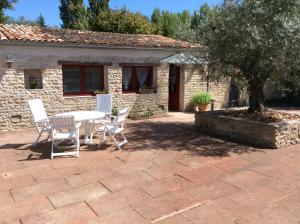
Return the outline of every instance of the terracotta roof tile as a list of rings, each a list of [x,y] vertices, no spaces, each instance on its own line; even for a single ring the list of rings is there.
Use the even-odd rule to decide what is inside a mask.
[[[18,25],[0,24],[0,42],[38,42],[52,43],[63,44],[72,44],[96,46],[126,47],[151,48],[195,48],[196,46],[190,43],[173,39],[171,38],[155,35],[145,35],[125,34],[101,32],[84,31],[63,29],[45,28],[30,26]]]

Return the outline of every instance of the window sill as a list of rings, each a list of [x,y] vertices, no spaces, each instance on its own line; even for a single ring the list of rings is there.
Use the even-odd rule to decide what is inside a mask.
[[[133,95],[131,96],[142,95],[154,95],[158,94],[155,92],[153,93],[122,93],[122,95],[126,96],[130,96]]]
[[[95,96],[89,95],[65,95],[62,97],[66,99],[75,98],[95,98]]]

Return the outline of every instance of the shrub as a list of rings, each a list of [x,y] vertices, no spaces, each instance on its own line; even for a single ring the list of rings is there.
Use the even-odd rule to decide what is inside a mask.
[[[192,99],[192,101],[195,105],[204,104],[209,104],[212,99],[212,95],[208,93],[204,92],[200,92],[196,94],[195,94]]]

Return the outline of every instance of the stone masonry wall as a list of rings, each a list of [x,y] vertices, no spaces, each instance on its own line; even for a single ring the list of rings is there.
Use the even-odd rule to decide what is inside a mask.
[[[230,79],[223,77],[216,79],[207,78],[207,70],[206,66],[200,66],[202,67],[186,65],[182,72],[181,81],[185,84],[181,85],[181,89],[183,92],[183,99],[182,104],[183,106],[181,110],[190,111],[197,110],[195,106],[191,103],[192,98],[196,93],[201,92],[207,92],[211,93],[215,101],[215,109],[218,109],[222,108],[227,107],[230,83]],[[210,110],[209,106],[207,110]]]
[[[57,66],[57,68],[45,69],[42,70],[43,89],[25,89],[24,74],[24,70],[20,69],[0,69],[0,95],[0,130],[9,130],[19,128],[32,127],[32,117],[26,102],[30,99],[41,98],[43,102],[48,115],[71,111],[82,110],[95,110],[95,97],[91,96],[71,96],[63,97],[62,74],[61,66]],[[150,111],[155,114],[164,113],[168,110],[168,75],[169,73],[167,65],[158,66],[156,69],[157,73],[157,93],[149,94],[122,94],[122,69],[117,65],[112,66],[105,66],[104,70],[107,75],[107,84],[109,92],[113,93],[114,99],[114,106],[121,108],[128,108],[131,116],[144,116],[146,111]]]
[[[154,68],[154,77],[156,77],[154,85],[154,90],[156,87],[156,93],[148,94],[122,94],[122,68],[115,65],[108,67],[108,74],[109,92],[113,93],[114,99],[114,106],[121,108],[125,107],[129,109],[131,117],[142,116],[146,115],[147,112],[150,112],[154,114],[165,113],[168,111],[168,87],[169,71],[169,67],[167,64],[163,64]]]
[[[300,143],[300,121],[290,121],[274,123],[266,123],[235,118],[220,115],[218,112],[211,113],[211,112],[199,112],[195,114],[195,122],[196,126],[200,127],[203,131],[219,136],[224,136],[236,140],[240,142],[244,142],[248,143],[252,145],[257,145],[269,148],[282,148],[291,145]]]

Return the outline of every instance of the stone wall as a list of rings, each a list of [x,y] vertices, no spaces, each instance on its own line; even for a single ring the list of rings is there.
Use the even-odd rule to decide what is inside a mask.
[[[60,65],[56,68],[46,69],[42,70],[43,89],[25,89],[24,74],[24,70],[18,69],[1,69],[0,78],[1,87],[0,91],[1,95],[0,102],[0,130],[9,130],[19,128],[32,127],[32,117],[26,102],[30,99],[41,98],[47,112],[50,116],[57,113],[80,110],[95,110],[95,97],[91,96],[63,96],[62,81],[62,70]],[[112,66],[104,66],[105,74],[107,74],[105,86],[107,86],[109,92],[113,94],[114,100],[114,106],[121,108],[128,108],[130,112],[130,116],[143,116],[150,112],[154,114],[163,113],[167,112],[168,108],[168,79],[169,73],[167,65],[158,66],[155,68],[157,80],[157,93],[149,94],[122,94],[122,68],[116,64]]]
[[[215,108],[218,109],[222,108],[227,107],[229,92],[230,82],[230,78],[221,77],[213,79],[207,77],[207,66],[197,66],[185,65],[181,71],[181,100],[180,105],[182,111],[192,111],[198,109],[192,103],[192,98],[196,93],[201,92],[207,92],[211,93],[215,101]],[[207,108],[210,110],[210,107]]]
[[[199,127],[206,132],[219,136],[224,136],[230,138],[239,142],[243,142],[248,143],[252,145],[257,145],[268,148],[282,148],[291,145],[300,143],[300,121],[293,121],[273,123],[267,123],[259,122],[224,116],[217,112],[212,113],[210,112],[199,112],[195,114],[195,124]]]

